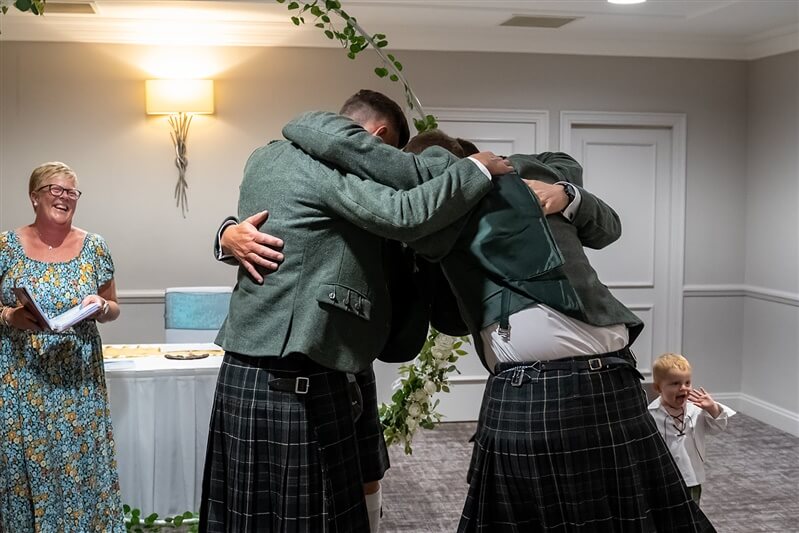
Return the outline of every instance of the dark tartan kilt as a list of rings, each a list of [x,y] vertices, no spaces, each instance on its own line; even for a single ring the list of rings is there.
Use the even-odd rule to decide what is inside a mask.
[[[468,478],[469,488],[458,532],[636,532],[711,532],[715,530],[691,498],[678,470],[647,409],[645,394],[640,384],[640,374],[630,365],[595,371],[550,370],[542,374],[527,366],[521,386],[512,385],[513,370],[489,377],[483,401]]]
[[[363,495],[363,480],[346,374],[321,367],[302,357],[303,374],[310,379],[309,393],[304,395],[270,389],[266,384],[271,378],[288,376],[280,370],[290,360],[275,358],[253,358],[227,353],[220,369],[211,418],[204,472],[200,524],[200,531],[242,533],[249,532],[346,533],[369,532],[368,516]],[[388,462],[380,463],[380,453],[372,453],[370,468],[382,477]]]
[[[379,418],[375,376],[372,365],[355,376],[362,395],[363,412],[356,422],[356,432],[358,444],[358,450],[362,475],[364,482],[376,481],[383,478],[390,465],[388,451],[383,434],[383,428]]]

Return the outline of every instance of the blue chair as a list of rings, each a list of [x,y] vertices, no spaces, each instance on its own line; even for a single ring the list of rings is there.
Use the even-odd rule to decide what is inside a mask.
[[[232,288],[228,287],[172,287],[165,290],[165,326],[167,343],[198,343],[213,342],[227,314]]]

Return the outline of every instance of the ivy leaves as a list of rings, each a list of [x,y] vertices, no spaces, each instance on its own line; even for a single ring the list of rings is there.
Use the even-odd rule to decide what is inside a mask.
[[[199,527],[198,520],[199,514],[189,511],[173,516],[163,517],[160,521],[158,513],[154,513],[142,518],[140,510],[125,504],[123,510],[125,521],[126,531],[132,533],[158,532],[164,529],[175,529],[186,525],[189,532],[197,532]],[[191,519],[190,523],[184,523],[189,520]]]
[[[415,118],[413,120],[415,127],[419,133],[432,130],[437,128],[438,126],[436,118],[432,115],[428,114],[423,119],[419,119]]]
[[[399,76],[396,74],[391,74],[387,68],[382,67],[378,67],[373,70],[379,78],[384,78],[388,75],[390,80],[395,82],[399,80]],[[387,54],[386,57],[390,60],[397,71],[402,71],[403,67],[401,63],[391,54]],[[378,47],[383,47],[387,45],[387,41],[383,40],[383,41],[378,42]],[[379,46],[382,44],[384,46]]]
[[[16,9],[23,12],[29,11],[35,15],[40,15],[44,13],[46,0],[15,0],[13,4]],[[3,14],[7,13],[8,7],[4,1],[0,7],[0,11]]]
[[[314,26],[322,30],[328,39],[337,41],[346,51],[347,57],[354,60],[358,54],[371,45],[384,65],[374,68],[375,74],[380,78],[387,78],[393,82],[402,82],[408,107],[418,113],[420,118],[414,118],[414,124],[418,132],[426,131],[437,127],[436,119],[431,115],[425,115],[418,99],[402,74],[403,64],[393,55],[382,52],[388,45],[387,35],[380,33],[370,35],[358,24],[357,20],[342,9],[340,0],[314,0],[310,2],[292,0],[287,5],[287,9],[292,12],[291,21],[296,27],[306,23],[306,15]],[[282,5],[288,0],[275,0]],[[340,19],[339,26],[332,22]]]
[[[288,11],[297,11],[291,17],[292,23],[297,26],[306,23],[305,15],[310,15],[314,26],[323,30],[326,37],[331,40],[338,40],[342,47],[347,50],[347,56],[354,60],[358,53],[368,48],[371,40],[379,48],[385,47],[388,43],[383,34],[377,34],[370,36],[358,31],[356,27],[357,20],[341,8],[341,3],[337,0],[325,0],[322,5],[319,0],[314,0],[310,2],[291,1],[287,6]],[[331,19],[331,14],[337,15],[344,23],[344,27],[339,28],[334,25]],[[283,5],[287,0],[275,0]]]

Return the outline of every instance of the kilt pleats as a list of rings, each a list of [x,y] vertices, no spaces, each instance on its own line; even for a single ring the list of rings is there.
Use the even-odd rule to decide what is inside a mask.
[[[310,380],[309,393],[304,395],[270,389],[267,381],[277,376],[268,368],[248,364],[252,359],[226,354],[219,374],[211,418],[205,465],[202,505],[200,515],[201,531],[216,532],[323,533],[368,532],[369,528],[363,492],[355,431],[345,374],[319,367],[304,373]]]
[[[510,370],[488,378],[468,476],[469,488],[459,528],[459,532],[635,532],[714,532],[713,527],[691,499],[673,460],[647,411],[645,398],[637,370],[623,366],[597,371],[556,370],[540,373],[532,367]]]
[[[363,411],[360,417],[356,422],[356,433],[358,441],[358,450],[363,478],[365,482],[381,480],[388,469],[390,464],[388,451],[383,434],[383,429],[379,417],[375,375],[372,366],[355,375],[362,396],[363,406]]]

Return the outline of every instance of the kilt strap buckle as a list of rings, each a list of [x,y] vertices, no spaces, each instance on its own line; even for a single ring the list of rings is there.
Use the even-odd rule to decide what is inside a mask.
[[[304,395],[308,394],[310,387],[310,377],[302,376],[297,377],[284,377],[272,379],[268,381],[268,386],[270,389],[285,392],[291,392],[300,395]]]
[[[519,387],[523,384],[525,373],[522,367],[515,368],[511,378],[511,385],[515,387]]]
[[[602,369],[603,364],[601,359],[599,358],[593,358],[588,360],[588,366],[589,370],[594,371]]]
[[[303,376],[295,378],[295,387],[294,392],[297,394],[307,394],[309,389],[309,378]]]
[[[498,326],[496,331],[503,341],[508,342],[510,341],[511,331],[511,327],[508,323],[507,327],[504,327],[501,325]]]

